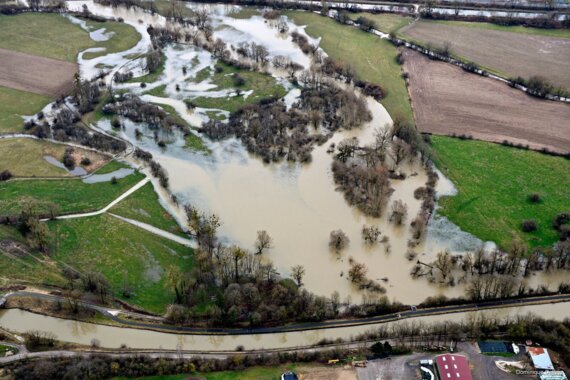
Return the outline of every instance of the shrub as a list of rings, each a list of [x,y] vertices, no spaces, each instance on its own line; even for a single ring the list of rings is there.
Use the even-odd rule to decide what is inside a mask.
[[[536,221],[537,220],[531,219],[523,221],[523,222],[521,227],[523,232],[532,232],[537,230],[538,229],[538,225]]]
[[[86,166],[92,165],[91,164],[92,162],[91,161],[88,157],[82,157],[81,161],[81,165]]]
[[[339,229],[340,230],[335,230],[331,231],[330,235],[329,246],[332,249],[338,252],[339,252],[348,246],[349,242],[350,241],[348,237],[343,231]]]
[[[0,173],[0,181],[5,181],[9,180],[12,176],[12,174],[9,170],[5,170],[1,172]]]
[[[111,184],[112,184],[114,185],[118,183],[118,180],[114,175],[111,179]]]
[[[531,203],[539,203],[541,200],[540,194],[536,193],[531,193],[528,198]]]
[[[111,119],[111,124],[113,128],[118,129],[121,127],[121,123],[119,117],[117,116],[113,116],[112,121]]]

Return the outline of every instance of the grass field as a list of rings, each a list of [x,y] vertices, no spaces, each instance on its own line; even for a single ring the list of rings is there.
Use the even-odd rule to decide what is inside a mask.
[[[197,81],[203,80],[212,75],[212,83],[216,85],[215,91],[224,90],[228,89],[233,90],[239,89],[242,93],[253,90],[253,93],[246,97],[244,95],[224,97],[198,97],[193,99],[189,99],[195,106],[205,108],[227,110],[225,111],[233,112],[245,105],[255,103],[262,99],[270,97],[282,97],[286,94],[285,90],[272,76],[255,71],[242,70],[228,65],[219,61],[215,67],[221,69],[220,73],[216,71],[211,75],[209,67],[197,73],[196,78]],[[235,74],[241,76],[244,81],[244,85],[236,86],[234,83]]]
[[[166,285],[167,272],[171,265],[177,267],[184,271],[190,270],[193,264],[192,251],[191,249],[152,234],[106,214],[93,217],[48,222],[53,235],[52,240],[53,251],[51,256],[54,260],[71,266],[82,272],[91,271],[101,272],[109,280],[115,296],[135,305],[157,313],[163,313],[167,305],[172,302],[174,297],[172,289]],[[129,299],[123,296],[123,284],[127,284],[133,293]]]
[[[10,351],[15,354],[16,353],[18,353],[18,351],[16,348],[8,347],[10,346],[1,345],[0,343],[0,357],[3,357],[7,351]]]
[[[58,167],[47,162],[44,158],[45,155],[51,156],[60,161],[62,161],[66,145],[25,138],[19,138],[17,139],[10,139],[0,140],[0,171],[9,170],[14,176],[23,177],[69,177],[70,175],[66,170]],[[89,167],[83,167],[89,172],[97,168],[107,161],[107,157],[91,151],[75,148],[77,165],[80,166],[80,157],[88,157],[92,163]]]
[[[393,32],[398,33],[399,30],[405,26],[409,25],[413,21],[413,17],[402,16],[397,14],[383,13],[375,14],[363,12],[357,13],[349,13],[349,16],[354,20],[361,16],[371,20],[375,22],[377,29],[385,33]]]
[[[15,283],[27,283],[36,284],[41,283],[59,286],[63,285],[64,281],[63,277],[59,275],[58,271],[38,254],[23,254],[16,257],[0,250],[0,286],[12,285]],[[11,226],[0,225],[0,240],[14,240],[25,244],[25,240],[17,229]]]
[[[436,166],[456,184],[459,193],[455,196],[442,198],[439,203],[441,207],[437,212],[446,216],[462,229],[473,234],[485,241],[490,240],[495,242],[502,248],[508,248],[514,236],[519,236],[531,247],[547,247],[558,240],[558,235],[551,225],[555,215],[570,208],[570,160],[554,157],[531,151],[510,148],[491,143],[476,141],[464,141],[447,137],[432,136],[433,147],[436,154]],[[531,233],[522,233],[521,222],[527,219],[535,219],[538,223],[538,231]],[[540,203],[532,204],[527,197],[534,192],[539,193],[542,199]]]
[[[108,51],[86,54],[85,58],[92,58],[110,52],[116,52],[126,50],[134,45],[140,40],[140,36],[136,30],[127,24],[109,21],[103,23],[88,21],[88,26],[93,26],[94,30],[104,27],[107,32],[111,31],[116,33],[107,41],[98,42],[91,40],[88,33],[59,14],[37,13],[27,13],[13,16],[0,15],[0,47],[21,52],[57,59],[75,62],[79,52],[92,47],[104,47]]]
[[[42,110],[51,100],[49,97],[4,87],[0,87],[0,133],[22,132],[23,121],[22,116],[31,116]]]
[[[396,60],[397,50],[390,42],[381,39],[374,35],[350,26],[344,26],[329,18],[312,13],[296,11],[289,11],[284,13],[299,25],[307,25],[306,32],[313,37],[322,37],[320,45],[329,56],[353,67],[358,77],[364,80],[381,85],[387,91],[387,95],[381,102],[393,118],[399,115],[413,123],[413,115],[405,82],[401,75],[402,71]]]
[[[20,203],[27,198],[35,198],[41,206],[49,202],[59,205],[61,213],[72,213],[94,211],[105,207],[112,201],[144,178],[142,173],[135,173],[119,180],[116,185],[109,182],[104,182],[93,184],[87,184],[78,179],[46,180],[20,180],[4,182],[0,182],[0,214],[17,214],[20,210]]]
[[[105,27],[105,33],[115,33],[106,41],[96,42],[97,47],[104,47],[106,50],[102,52],[85,53],[83,56],[84,59],[89,59],[111,53],[115,53],[125,51],[135,46],[141,38],[141,37],[134,27],[125,23],[109,21],[103,22],[98,22],[90,20],[86,20],[88,26],[94,31]]]
[[[159,197],[155,192],[151,183],[147,184],[113,207],[110,212],[124,217],[137,220],[176,234],[182,234],[182,230],[176,221],[162,206],[159,202]]]

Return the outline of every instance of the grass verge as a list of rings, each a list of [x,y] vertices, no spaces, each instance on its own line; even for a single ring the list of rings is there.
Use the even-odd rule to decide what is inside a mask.
[[[387,95],[381,102],[385,107],[392,117],[400,116],[413,123],[413,115],[405,82],[402,76],[402,70],[396,61],[397,49],[388,41],[381,39],[374,35],[350,26],[342,25],[331,19],[314,13],[297,11],[286,11],[286,15],[299,25],[307,25],[306,32],[311,36],[315,38],[321,37],[320,45],[328,55],[337,60],[352,66],[359,78],[379,85],[387,91]]]
[[[408,25],[413,22],[413,18],[396,14],[384,13],[375,14],[371,13],[363,12],[357,13],[349,13],[349,16],[354,20],[361,16],[371,20],[375,22],[377,29],[385,33],[395,32],[396,34],[402,28]]]
[[[570,38],[570,29],[552,29],[536,28],[521,26],[507,26],[490,23],[478,22],[455,21],[451,20],[423,20],[420,22],[427,22],[444,24],[463,27],[493,30],[499,31],[534,35],[555,37],[562,38]]]
[[[436,156],[436,166],[452,180],[459,192],[456,196],[442,198],[439,202],[441,207],[437,212],[447,217],[462,229],[482,239],[496,242],[500,247],[507,249],[514,236],[518,236],[531,247],[547,247],[558,240],[558,234],[552,227],[552,221],[557,214],[569,210],[570,190],[570,161],[563,158],[549,156],[537,152],[507,147],[496,144],[478,141],[464,141],[448,137],[432,136],[432,143]],[[531,233],[521,232],[521,223],[528,219],[535,219],[538,224],[538,230]],[[541,198],[540,203],[531,203],[528,198],[531,193],[539,193]]]

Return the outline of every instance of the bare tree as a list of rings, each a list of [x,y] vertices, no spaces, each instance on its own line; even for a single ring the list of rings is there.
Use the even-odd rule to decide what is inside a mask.
[[[376,244],[381,233],[378,227],[376,226],[369,226],[363,225],[362,230],[362,236],[365,243],[372,245],[372,244]]]
[[[255,244],[256,254],[258,255],[262,254],[264,250],[273,248],[273,240],[269,234],[264,230],[259,230],[261,231],[257,231],[257,238]]]
[[[404,202],[400,200],[395,200],[392,204],[391,208],[392,212],[390,216],[390,221],[392,221],[396,224],[399,225],[403,224],[403,223],[407,217],[407,206]]]
[[[298,287],[301,287],[303,283],[302,284],[302,280],[305,274],[305,268],[301,265],[296,265],[291,268],[292,274],[293,279],[296,281]]]

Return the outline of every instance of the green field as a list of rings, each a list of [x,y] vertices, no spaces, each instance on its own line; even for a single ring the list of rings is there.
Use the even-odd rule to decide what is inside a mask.
[[[93,41],[99,47],[105,48],[106,50],[102,52],[85,53],[83,56],[84,59],[90,59],[111,53],[115,53],[125,51],[134,47],[141,38],[141,36],[134,27],[125,23],[111,21],[99,22],[90,20],[86,20],[87,24],[91,29],[93,31],[103,28],[105,28],[105,33],[113,33],[113,35],[106,41],[97,42]]]
[[[165,68],[166,57],[163,53],[161,56],[161,62],[156,71],[152,73],[149,73],[139,77],[133,78],[126,82],[129,83],[152,83],[158,80],[163,73]]]
[[[519,236],[531,247],[547,247],[558,240],[558,233],[550,226],[557,213],[570,210],[570,160],[546,155],[537,152],[507,147],[491,143],[476,141],[464,141],[448,137],[432,136],[432,143],[436,156],[436,165],[456,186],[459,193],[455,196],[442,198],[439,202],[440,206],[438,213],[448,217],[455,224],[485,241],[493,241],[506,250],[514,236]],[[521,223],[527,219],[535,219],[538,223],[538,230],[530,233],[521,232]],[[534,192],[540,194],[542,201],[536,204],[530,202],[527,197]]]
[[[42,255],[33,253],[14,256],[0,250],[0,286],[14,285],[14,283],[49,284],[59,286],[64,286],[64,279],[53,266],[50,261],[45,259]],[[25,244],[25,240],[15,226],[0,225],[0,240],[14,240]]]
[[[96,174],[105,174],[109,173],[125,168],[130,168],[132,167],[121,162],[116,160],[112,160],[102,167],[96,171]]]
[[[69,213],[86,212],[98,210],[106,206],[112,201],[144,178],[143,174],[135,173],[119,180],[117,184],[106,182],[91,184],[87,184],[78,179],[46,180],[16,180],[5,182],[0,182],[0,214],[17,214],[20,210],[20,202],[28,198],[35,198],[41,206],[50,202],[59,205],[60,213]]]
[[[359,78],[379,85],[387,91],[387,95],[381,102],[385,107],[392,117],[400,116],[413,123],[413,115],[405,82],[401,75],[402,71],[396,61],[397,49],[388,41],[354,27],[342,25],[331,19],[314,13],[295,11],[287,11],[286,15],[299,25],[307,25],[306,32],[314,38],[322,37],[320,45],[330,57],[352,66]]]
[[[7,351],[12,351],[14,354],[19,352],[18,351],[18,350],[14,348],[8,346],[2,345],[0,343],[0,357],[3,357]]]
[[[9,170],[14,176],[25,177],[69,177],[70,175],[66,170],[58,167],[47,162],[43,157],[49,155],[60,161],[62,161],[67,145],[51,143],[47,141],[35,140],[26,138],[0,140],[0,171]],[[82,157],[86,157],[90,158],[92,162],[99,161],[106,161],[108,158],[94,152],[75,148],[75,151]],[[75,163],[80,166],[80,162]]]
[[[253,93],[246,97],[244,95],[236,96],[232,94],[228,97],[199,97],[188,100],[194,105],[201,108],[220,109],[230,112],[234,112],[245,105],[257,102],[264,98],[275,97],[280,98],[286,95],[285,89],[272,76],[255,71],[251,71],[239,69],[221,62],[217,62],[215,66],[220,72],[216,71],[212,72],[210,68],[204,69],[197,73],[195,81],[201,81],[211,76],[213,84],[217,86],[213,91],[228,90],[235,90],[239,89],[242,93],[253,90]],[[244,84],[237,87],[234,83],[235,74],[240,76],[244,79]]]
[[[354,20],[361,16],[371,20],[375,22],[377,29],[385,33],[395,32],[397,33],[403,27],[408,25],[413,22],[413,18],[396,14],[384,13],[375,14],[363,12],[357,13],[350,13],[349,16]]]
[[[110,210],[110,212],[124,217],[137,220],[176,234],[184,234],[176,221],[162,206],[159,202],[159,196],[155,193],[152,183],[147,183],[141,188],[120,202]]]
[[[570,38],[570,29],[552,29],[536,28],[521,26],[505,26],[491,23],[477,22],[454,21],[448,20],[423,20],[420,22],[438,23],[456,26],[472,28],[484,29],[516,33],[564,38]]]
[[[193,262],[191,249],[157,236],[106,214],[100,216],[48,222],[53,235],[51,256],[54,260],[71,266],[82,272],[91,270],[100,272],[109,280],[115,296],[152,312],[163,313],[167,305],[174,300],[173,290],[165,284],[169,266],[179,267],[182,271],[188,271],[192,268]],[[134,294],[129,298],[125,298],[122,293],[125,282]]]
[[[51,100],[49,97],[28,92],[13,89],[0,86],[0,133],[21,132],[24,121],[21,116],[30,116],[34,115],[43,109]],[[0,34],[2,33],[0,29]]]
[[[89,21],[88,25],[96,26],[96,29],[103,27],[116,33],[107,41],[98,42],[91,40],[88,33],[59,14],[41,13],[25,13],[20,15],[8,16],[0,15],[0,48],[1,48],[73,62],[76,62],[78,53],[88,48],[97,47],[104,47],[109,52],[116,52],[128,49],[136,44],[141,37],[134,28],[126,24],[110,21],[103,23]],[[91,58],[105,53],[98,52],[84,58]]]

